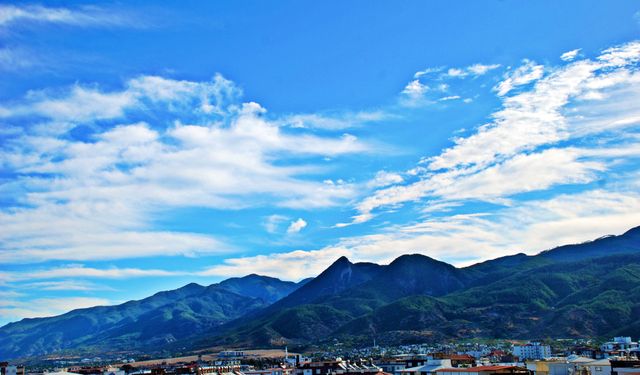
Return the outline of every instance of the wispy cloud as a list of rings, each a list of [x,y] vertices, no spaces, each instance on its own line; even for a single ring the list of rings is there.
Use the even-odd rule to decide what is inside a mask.
[[[19,25],[24,25],[28,23],[43,23],[64,24],[76,26],[121,26],[123,25],[134,26],[135,24],[132,19],[121,14],[112,12],[96,7],[85,7],[74,9],[59,7],[47,7],[39,5],[0,5],[0,28]],[[138,25],[142,25],[142,21],[138,20]]]
[[[503,96],[510,92],[515,87],[528,84],[542,78],[544,71],[544,67],[535,63],[534,61],[525,60],[523,65],[519,67],[512,72],[508,73],[502,81],[494,88],[497,92],[499,96]]]
[[[82,266],[84,265],[69,265],[71,266],[52,268],[23,272],[16,272],[6,273],[5,279],[12,282],[19,281],[70,278],[86,278],[109,279],[123,279],[143,277],[165,277],[185,275],[185,272],[177,271],[171,271],[156,269],[122,268],[115,267],[102,269]]]
[[[6,320],[11,320],[19,318],[30,318],[54,316],[76,309],[101,305],[110,305],[111,301],[103,298],[87,297],[65,297],[61,298],[39,298],[28,300],[20,300],[12,299],[0,300],[0,317]]]
[[[346,112],[330,114],[313,113],[309,114],[297,114],[284,117],[278,120],[284,125],[296,128],[315,128],[329,130],[338,130],[351,128],[361,126],[370,123],[380,122],[395,117],[391,113],[380,110],[374,110],[372,111],[350,112]]]
[[[72,280],[62,280],[60,281],[48,281],[32,282],[20,285],[19,289],[34,289],[48,291],[80,291],[84,292],[93,291],[114,291],[114,289],[106,286],[84,281]]]
[[[442,94],[448,92],[449,88],[448,80],[462,79],[468,77],[476,78],[500,67],[500,64],[482,64],[478,63],[463,68],[454,67],[448,68],[444,67],[430,68],[414,73],[414,79],[407,84],[401,92],[399,101],[402,106],[409,107],[417,107],[434,104],[440,101],[459,99],[460,95],[446,95],[442,98]]]
[[[383,206],[394,207],[405,202],[415,202],[427,197],[442,199],[464,199],[487,200],[495,203],[517,193],[547,189],[557,184],[585,184],[595,180],[600,172],[606,171],[614,161],[601,154],[598,160],[592,150],[613,147],[620,142],[628,142],[628,137],[621,133],[615,142],[594,144],[584,148],[560,147],[553,149],[543,149],[569,139],[579,139],[587,135],[638,125],[640,96],[637,72],[632,68],[640,56],[639,43],[635,42],[606,50],[595,60],[580,60],[559,68],[549,68],[549,74],[542,79],[544,68],[529,61],[506,77],[497,87],[500,98],[516,86],[537,81],[530,89],[508,97],[503,97],[503,108],[492,115],[493,122],[480,126],[474,134],[454,139],[454,144],[436,156],[425,158],[418,169],[417,179],[408,184],[396,184],[379,190],[359,203],[352,223],[360,223],[373,219],[375,210]]]
[[[78,55],[72,56],[65,55],[64,51],[48,52],[43,46],[30,43],[28,39],[19,36],[27,29],[45,32],[47,27],[92,28],[148,28],[153,26],[156,21],[151,19],[148,13],[142,14],[115,7],[105,8],[91,5],[78,7],[52,7],[35,4],[19,3],[13,4],[0,4],[0,11],[0,65],[0,69],[11,73],[37,69],[40,73],[54,69],[58,66],[63,65],[62,60],[73,61],[78,59]]]
[[[289,220],[289,217],[282,215],[274,214],[266,217],[263,222],[263,226],[267,232],[273,234],[278,232],[281,225]]]

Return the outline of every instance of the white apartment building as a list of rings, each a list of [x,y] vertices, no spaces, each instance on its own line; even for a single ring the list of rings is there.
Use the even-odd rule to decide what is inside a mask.
[[[513,354],[519,357],[520,360],[524,360],[528,359],[533,360],[539,360],[551,357],[551,349],[549,345],[543,345],[540,343],[529,343],[525,345],[515,345],[513,348]]]

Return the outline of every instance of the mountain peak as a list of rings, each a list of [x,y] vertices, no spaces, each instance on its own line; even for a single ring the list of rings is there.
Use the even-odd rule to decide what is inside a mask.
[[[410,268],[430,266],[431,267],[437,267],[439,266],[447,268],[456,268],[449,264],[430,257],[422,254],[415,253],[413,254],[401,255],[390,263],[389,266],[391,269],[398,268]]]
[[[283,281],[277,278],[253,274],[245,276],[227,279],[217,284],[220,287],[235,293],[245,296],[262,299],[270,304],[284,297],[299,287],[297,284],[289,281]]]
[[[349,259],[345,256],[342,256],[340,257],[331,265],[347,264],[351,265],[352,264]]]
[[[624,234],[623,232],[623,236],[633,236],[640,235],[640,226],[638,226],[633,228],[632,228],[627,231]]]
[[[398,257],[394,259],[391,263],[391,264],[395,263],[399,263],[415,261],[426,262],[440,262],[435,259],[425,255],[417,253],[413,253],[415,254],[405,254]]]

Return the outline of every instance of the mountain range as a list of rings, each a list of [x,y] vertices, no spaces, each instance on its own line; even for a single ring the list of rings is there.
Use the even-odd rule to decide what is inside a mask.
[[[296,283],[255,275],[229,279],[209,286],[190,284],[176,290],[161,292],[147,298],[114,306],[104,306],[75,310],[59,316],[23,320],[0,327],[0,359],[33,356],[62,351],[98,352],[108,350],[135,350],[147,352],[161,348],[201,348],[213,346],[242,347],[264,347],[284,345],[304,345],[336,339],[355,344],[368,344],[373,340],[385,344],[440,341],[458,338],[510,338],[531,339],[551,337],[607,337],[617,335],[640,335],[640,261],[640,226],[618,236],[609,236],[585,243],[558,247],[532,256],[516,254],[461,268],[419,254],[403,255],[387,265],[368,263],[353,263],[343,256],[315,278]]]

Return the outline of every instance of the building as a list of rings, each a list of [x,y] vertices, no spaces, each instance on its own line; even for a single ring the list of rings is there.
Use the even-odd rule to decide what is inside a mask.
[[[520,359],[517,356],[511,353],[507,353],[502,350],[495,349],[492,350],[482,358],[483,362],[496,363],[511,363],[516,362]]]
[[[449,359],[451,362],[451,367],[472,367],[476,365],[475,357],[469,354],[451,354],[439,353],[435,353],[431,355],[430,354],[430,358],[437,359]]]
[[[640,375],[640,360],[611,360],[611,375]]]
[[[548,358],[544,360],[526,361],[526,367],[536,375],[610,375],[611,369],[608,360],[595,360],[590,358],[574,355],[564,358]]]
[[[548,360],[543,360],[527,361],[526,364],[527,369],[531,371],[535,375],[550,375],[550,368],[549,364],[555,362],[559,362],[556,360],[546,359]],[[565,375],[567,370],[568,366],[564,369]],[[563,365],[567,361],[562,361]]]
[[[398,359],[384,359],[379,361],[374,364],[383,370],[383,372],[393,375],[401,375],[401,371],[408,367],[406,361]]]
[[[265,369],[261,370],[254,370],[243,371],[241,372],[245,375],[290,375],[293,370],[294,369],[278,367],[274,367],[274,368]]]
[[[599,360],[595,360],[591,362],[584,363],[582,366],[584,371],[589,375],[610,375],[612,370],[611,364],[609,359],[601,359]]]
[[[539,360],[551,357],[551,349],[549,345],[543,345],[540,343],[529,343],[525,345],[514,345],[513,350],[513,354],[521,360]]]
[[[383,372],[381,368],[370,363],[367,363],[363,361],[345,361],[339,358],[333,361],[306,362],[298,365],[295,371],[295,375],[390,375]]]
[[[413,367],[407,368],[401,371],[401,375],[436,375],[437,371],[442,369],[449,368],[453,367],[451,359],[429,359],[424,365],[420,366]]]
[[[605,352],[613,352],[628,351],[632,349],[637,349],[639,346],[638,342],[632,341],[631,337],[614,337],[613,341],[607,342],[601,346],[601,350]]]
[[[23,367],[19,367],[14,365],[10,365],[8,362],[0,362],[0,375],[24,375],[25,373],[25,368]]]
[[[427,355],[397,355],[391,358],[386,358],[378,361],[374,364],[379,367],[386,373],[394,375],[401,375],[427,373],[431,372],[434,367],[467,367],[476,366],[475,357],[468,354],[458,354],[434,353]],[[444,362],[441,360],[447,360]]]
[[[589,358],[600,359],[604,358],[603,354],[601,350],[597,348],[586,346],[577,346],[570,349],[567,353],[567,355],[576,355]]]
[[[460,368],[448,368],[437,370],[437,375],[501,375],[505,374],[514,375],[532,375],[532,372],[527,369],[528,368],[517,366],[476,366],[478,367]]]

